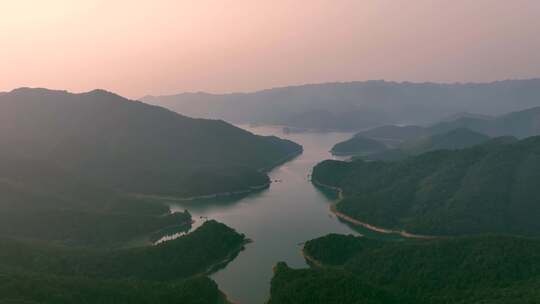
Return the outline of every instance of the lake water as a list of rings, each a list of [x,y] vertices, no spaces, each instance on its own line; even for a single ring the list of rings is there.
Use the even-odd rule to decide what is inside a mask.
[[[269,296],[270,281],[272,276],[272,267],[278,262],[283,261],[293,268],[308,267],[301,254],[302,242],[331,233],[352,234],[371,236],[378,236],[374,233],[358,227],[352,227],[340,221],[330,212],[329,207],[335,200],[335,194],[325,193],[312,185],[308,177],[314,165],[323,160],[333,158],[328,151],[336,143],[351,137],[352,133],[306,133],[284,134],[279,127],[252,127],[240,126],[256,134],[277,136],[295,141],[304,147],[304,153],[296,158],[274,169],[269,174],[273,182],[268,189],[242,197],[234,198],[222,198],[171,205],[172,211],[188,209],[196,221],[194,230],[204,221],[201,216],[221,222],[244,234],[253,241],[230,263],[224,268],[211,276],[232,301],[242,304],[264,304]]]

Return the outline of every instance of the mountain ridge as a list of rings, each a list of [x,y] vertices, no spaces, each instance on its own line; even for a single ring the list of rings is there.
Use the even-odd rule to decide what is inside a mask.
[[[539,105],[540,89],[540,79],[498,81],[489,83],[460,83],[446,84],[378,81],[326,83],[275,88],[245,93],[215,94],[199,93],[187,93],[141,98],[145,102],[162,105],[176,111],[193,117],[218,118],[237,123],[273,124],[315,130],[335,130],[358,131],[365,128],[388,124],[425,124],[441,120],[458,112],[470,112],[485,115],[498,115]]]

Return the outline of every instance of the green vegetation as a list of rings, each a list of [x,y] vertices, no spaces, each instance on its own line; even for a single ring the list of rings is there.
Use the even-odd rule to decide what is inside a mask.
[[[428,127],[414,126],[400,126],[388,125],[374,128],[357,133],[352,139],[337,144],[336,146],[351,144],[356,137],[366,137],[385,144],[390,148],[379,152],[361,156],[367,160],[395,161],[430,151],[445,149],[460,149],[487,141],[489,137],[514,137],[522,139],[527,137],[540,135],[540,126],[538,122],[540,118],[540,107],[536,107],[495,117],[466,113],[460,113]]]
[[[488,236],[449,238],[426,240],[386,241],[332,234],[306,243],[304,249],[305,253],[323,264],[323,268],[315,267],[311,269],[293,270],[279,263],[272,281],[271,304],[294,303],[409,303],[427,304],[454,303],[460,304],[471,303],[535,303],[540,301],[540,293],[536,287],[540,284],[540,241],[536,239],[504,236]],[[339,292],[343,292],[344,296],[340,297]]]
[[[491,138],[487,136],[465,128],[457,128],[445,133],[435,134],[434,135],[404,142],[399,148],[408,154],[412,155],[416,155],[431,151],[447,149],[452,150],[462,149],[486,142]]]
[[[245,236],[222,224],[214,221],[207,221],[197,230],[179,238],[156,246],[122,249],[78,249],[48,245],[37,242],[27,242],[6,238],[0,239],[0,275],[1,287],[0,300],[15,299],[21,301],[35,301],[41,303],[66,303],[78,299],[84,303],[114,303],[114,299],[123,302],[148,303],[163,299],[168,304],[183,298],[188,303],[215,303],[222,298],[215,283],[205,278],[194,278],[210,271],[215,267],[228,261],[242,248],[246,241]],[[135,296],[141,294],[141,298]]]
[[[249,189],[254,186],[261,186],[269,181],[265,173],[260,171],[301,152],[301,145],[274,137],[257,136],[222,121],[189,118],[159,107],[125,99],[117,95],[101,90],[78,94],[40,89],[19,89],[0,96],[0,143],[3,148],[0,154],[0,159],[8,158],[22,161],[47,160],[51,166],[61,167],[66,173],[87,183],[115,189],[123,192],[159,195],[191,196]]]
[[[356,135],[350,139],[339,143],[334,146],[330,152],[334,155],[365,155],[379,152],[387,149],[386,145],[376,140]]]
[[[366,137],[378,140],[384,142],[388,142],[389,144],[396,145],[402,142],[416,139],[430,135],[429,129],[424,127],[411,125],[409,126],[403,126],[387,125],[385,126],[377,127],[364,131],[359,132],[354,136],[359,136]]]
[[[128,244],[145,244],[165,229],[188,229],[192,220],[188,213],[170,214],[166,205],[145,198],[151,195],[185,197],[254,189],[269,184],[269,178],[263,171],[302,151],[301,145],[277,138],[257,136],[221,121],[188,118],[164,109],[125,99],[109,92],[98,90],[81,94],[73,94],[63,91],[22,88],[0,95],[0,188],[0,236],[20,237],[80,246],[119,247]]]
[[[452,151],[446,150],[431,152],[397,162],[366,162],[359,160],[348,163],[336,161],[324,161],[315,167],[313,173],[313,181],[343,189],[344,198],[337,205],[337,210],[354,218],[377,226],[427,235],[458,235],[482,233],[503,233],[535,236],[540,234],[540,224],[537,219],[540,215],[540,190],[536,182],[540,179],[540,137],[533,137],[516,142],[501,138],[470,148]]]
[[[79,246],[117,247],[133,241],[142,244],[150,242],[154,235],[165,229],[189,229],[191,225],[191,216],[188,212],[169,214],[169,208],[162,204],[133,198],[114,190],[86,183],[56,166],[44,161],[11,161],[3,158],[0,162],[0,191],[2,198],[0,205],[0,236],[18,237],[28,239],[35,239]]]
[[[375,160],[392,161],[401,160],[411,156],[417,155],[431,151],[442,150],[451,150],[462,149],[486,142],[490,139],[488,136],[465,128],[457,128],[444,133],[438,133],[428,136],[410,139],[399,144],[393,149],[388,149],[365,156],[365,160]]]
[[[101,280],[82,277],[71,277],[51,275],[0,269],[0,304],[63,304],[74,303],[91,304],[95,303],[110,304],[122,303],[145,304],[161,303],[168,304],[186,303],[193,304],[223,304],[228,302],[218,289],[216,283],[206,277],[198,277],[172,282],[167,284],[127,279],[123,280]]]
[[[492,136],[513,136],[519,138],[527,138],[525,137],[540,135],[540,126],[538,122],[540,118],[540,106],[528,109],[510,113],[492,118],[464,117],[451,121],[441,122],[430,127],[432,133],[439,133],[458,128],[466,128],[485,134]]]
[[[225,301],[214,282],[203,276],[227,263],[242,249],[246,237],[221,224],[210,220],[193,232],[178,239],[153,246],[153,242],[166,233],[188,231],[191,226],[191,216],[188,211],[172,214],[166,204],[147,198],[153,196],[186,197],[257,189],[270,183],[265,171],[301,152],[302,147],[292,142],[273,137],[257,136],[221,121],[188,118],[161,108],[126,99],[108,92],[98,90],[82,94],[73,94],[62,91],[24,88],[0,95],[0,251],[0,303],[221,303]]]
[[[335,269],[302,269],[294,270],[290,268],[284,263],[278,263],[274,270],[274,276],[271,282],[271,297],[267,304],[312,304],[323,303],[327,304],[331,303],[372,304],[386,303],[390,304],[395,303],[410,303],[401,298],[397,298],[388,292],[369,283],[369,281],[362,279],[349,272]]]

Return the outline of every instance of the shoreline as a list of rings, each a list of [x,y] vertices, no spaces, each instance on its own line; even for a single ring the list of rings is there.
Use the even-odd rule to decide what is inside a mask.
[[[251,239],[246,238],[241,244],[233,249],[221,260],[211,264],[205,270],[198,274],[198,275],[202,275],[210,277],[213,274],[220,270],[221,270],[221,266],[226,265],[232,261],[237,257],[239,253],[245,250],[245,246],[253,242]]]
[[[306,253],[304,248],[302,248],[301,251],[302,256],[304,257],[307,262],[313,264],[313,266],[321,268],[325,266],[319,261],[314,258]]]
[[[271,171],[281,165],[292,160],[303,153],[304,151],[302,145],[300,149],[300,150],[291,153],[276,161],[272,164],[268,166],[258,169],[259,172],[263,172],[267,173]]]
[[[168,196],[147,194],[133,193],[128,194],[134,198],[141,199],[148,199],[166,201],[173,201],[182,202],[199,200],[212,199],[220,197],[228,197],[232,196],[252,193],[258,191],[269,188],[272,183],[271,179],[269,182],[263,184],[251,186],[245,189],[232,191],[221,192],[187,197],[182,197]],[[303,153],[303,149],[299,150],[301,151],[296,151],[275,162],[273,165],[266,167],[261,168],[256,171],[267,173],[279,166],[295,158]]]
[[[263,184],[259,185],[251,186],[250,185],[248,189],[232,191],[215,193],[203,195],[184,197],[167,196],[146,194],[131,193],[130,195],[135,198],[142,199],[148,199],[166,201],[182,201],[180,202],[210,199],[221,197],[227,197],[237,195],[246,194],[269,188],[272,182],[270,182]]]
[[[324,184],[317,181],[312,178],[312,183],[317,186],[329,189],[338,192],[338,198],[336,202],[330,205],[329,209],[334,215],[343,220],[349,223],[354,225],[361,226],[372,231],[385,234],[396,234],[401,236],[405,238],[424,239],[434,239],[438,236],[421,235],[411,233],[404,230],[394,230],[381,227],[377,226],[361,221],[343,213],[337,210],[337,205],[340,201],[344,199],[343,191],[341,188],[329,185]]]

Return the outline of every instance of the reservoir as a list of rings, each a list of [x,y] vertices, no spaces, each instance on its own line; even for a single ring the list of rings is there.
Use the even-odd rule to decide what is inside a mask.
[[[243,304],[264,304],[268,299],[273,266],[278,262],[283,261],[293,268],[303,268],[308,266],[301,254],[302,242],[331,233],[351,234],[380,237],[376,234],[363,228],[353,227],[340,221],[330,212],[329,206],[336,201],[335,194],[323,192],[312,185],[309,178],[312,168],[320,161],[333,158],[329,151],[333,145],[351,137],[352,133],[295,133],[285,134],[280,127],[253,127],[239,126],[256,134],[265,135],[275,135],[282,138],[286,138],[301,144],[304,148],[303,154],[271,171],[269,175],[273,182],[268,189],[241,197],[233,197],[194,201],[183,203],[175,203],[170,207],[174,211],[188,209],[196,222],[191,229],[196,229],[206,218],[214,219],[227,225],[246,235],[252,242],[228,265],[211,276],[233,302]]]

